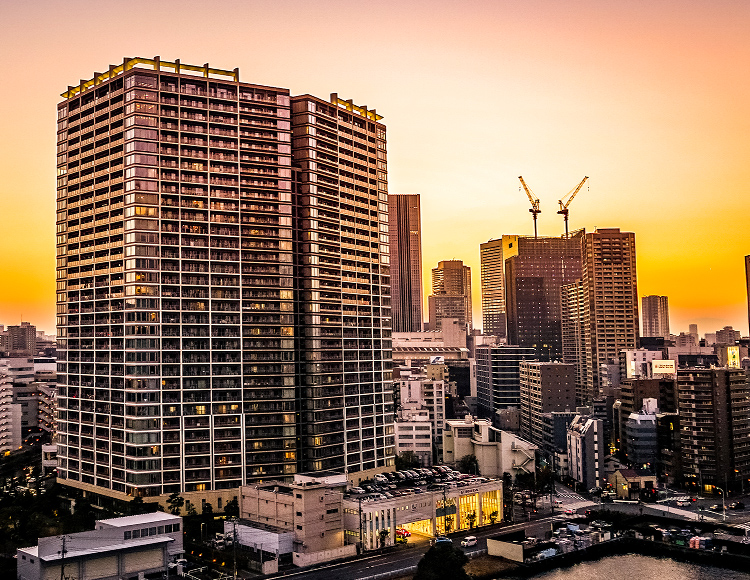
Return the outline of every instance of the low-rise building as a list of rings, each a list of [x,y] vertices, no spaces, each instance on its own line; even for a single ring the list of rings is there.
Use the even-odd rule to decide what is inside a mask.
[[[509,473],[515,478],[518,473],[534,473],[536,468],[536,458],[537,446],[514,434],[497,429],[486,419],[475,419],[467,415],[463,420],[450,420],[446,422],[446,429],[443,435],[443,443],[444,461],[449,464],[454,464],[467,455],[474,455],[477,459],[480,473],[487,477],[502,477],[504,473]]]
[[[385,499],[370,499],[360,495],[348,494],[343,498],[345,536],[348,544],[358,544],[362,552],[383,546],[392,545],[396,542],[396,529],[404,529],[413,535],[434,536],[498,522],[502,520],[503,506],[502,479],[470,479],[433,489],[414,488],[403,495]]]
[[[240,516],[244,520],[277,528],[279,533],[294,532],[293,561],[296,565],[303,566],[353,555],[356,551],[355,547],[345,548],[342,521],[341,500],[348,483],[346,474],[332,473],[307,474],[296,474],[293,483],[269,482],[241,487]]]
[[[642,494],[652,492],[656,487],[656,477],[652,472],[645,470],[623,469],[619,469],[609,476],[609,482],[619,499],[632,500],[638,500],[642,498]]]
[[[136,579],[152,574],[165,574],[170,563],[184,554],[183,542],[182,517],[160,512],[96,521],[95,530],[59,536],[40,538],[37,546],[19,549],[17,553],[17,580],[50,580],[56,578],[77,578],[89,580]]]

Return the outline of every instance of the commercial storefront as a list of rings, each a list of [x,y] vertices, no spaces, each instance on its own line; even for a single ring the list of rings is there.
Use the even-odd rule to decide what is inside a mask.
[[[438,491],[426,491],[419,493],[410,493],[389,499],[375,500],[364,500],[355,496],[348,496],[343,499],[345,536],[347,544],[358,543],[364,551],[378,548],[381,544],[392,545],[396,540],[396,529],[403,528],[415,533],[432,536],[468,529],[502,520],[502,480],[495,480],[449,488]]]

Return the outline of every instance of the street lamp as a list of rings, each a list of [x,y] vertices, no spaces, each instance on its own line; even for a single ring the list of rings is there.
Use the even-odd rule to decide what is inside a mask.
[[[722,496],[722,503],[723,517],[723,521],[726,521],[726,516],[725,495],[725,491],[717,486],[714,487],[721,492]]]

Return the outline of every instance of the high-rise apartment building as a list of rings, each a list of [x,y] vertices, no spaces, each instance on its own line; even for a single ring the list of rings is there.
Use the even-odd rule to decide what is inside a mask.
[[[599,394],[601,383],[601,366],[617,362],[620,350],[637,348],[639,337],[639,322],[636,271],[635,234],[631,232],[621,232],[619,228],[606,228],[583,234],[582,239],[582,276],[580,282],[562,286],[563,300],[562,310],[565,314],[563,343],[566,354],[564,362],[577,362],[581,375],[578,387],[580,405],[588,405]]]
[[[746,255],[745,258],[746,282],[746,290],[748,306],[748,318],[749,330],[750,328],[750,255]]]
[[[437,267],[432,269],[432,295],[428,296],[430,329],[433,331],[442,329],[442,320],[446,318],[457,318],[469,333],[472,328],[471,272],[469,266],[464,266],[462,260],[447,260],[439,262]]]
[[[584,233],[580,232],[569,238],[517,237],[514,248],[507,248],[505,262],[505,283],[508,343],[535,349],[537,358],[542,361],[563,360],[563,348],[561,312],[561,287],[581,278],[581,238]]]
[[[506,338],[506,314],[504,272],[504,257],[503,250],[504,238],[511,236],[503,236],[503,238],[493,240],[480,244],[481,287],[483,334]]]
[[[651,295],[642,297],[642,317],[643,319],[642,336],[647,337],[658,337],[669,338],[670,333],[669,328],[669,320],[668,297],[666,296]]]
[[[36,342],[36,327],[27,322],[23,322],[17,326],[11,325],[0,331],[0,354],[4,352],[13,357],[32,356],[37,355]]]
[[[389,234],[391,258],[391,303],[393,332],[420,332],[423,328],[421,225],[420,198],[419,194],[390,194],[388,200]]]
[[[234,489],[247,481],[292,476],[295,472],[333,468],[361,471],[393,463],[392,396],[381,387],[390,376],[390,338],[385,130],[375,113],[332,95],[331,103],[305,95],[291,100],[288,89],[239,82],[239,72],[155,59],[132,58],[66,91],[58,107],[57,286],[59,369],[58,405],[59,479],[67,485],[121,498]]]
[[[718,368],[704,369],[690,368],[677,370],[678,409],[681,429],[682,465],[686,480],[696,486],[695,490],[701,492],[709,486],[728,487],[737,490],[743,489],[742,481],[750,478],[750,407],[748,403],[749,391],[747,377],[742,369]]]

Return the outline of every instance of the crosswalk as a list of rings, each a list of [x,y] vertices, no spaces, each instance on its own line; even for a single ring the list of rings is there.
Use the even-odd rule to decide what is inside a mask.
[[[568,490],[564,488],[556,488],[555,499],[559,499],[563,501],[568,500],[568,501],[577,502],[588,501],[587,499],[571,490]]]

